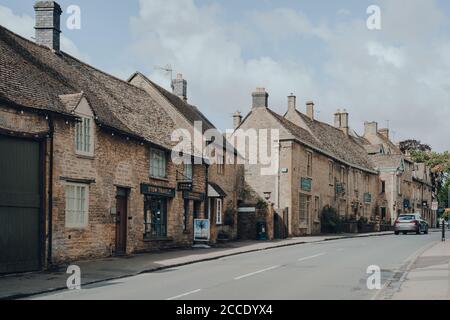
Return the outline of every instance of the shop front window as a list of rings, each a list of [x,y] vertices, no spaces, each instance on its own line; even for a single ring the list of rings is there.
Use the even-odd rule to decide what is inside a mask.
[[[167,237],[167,199],[159,198],[152,198],[147,199],[145,209],[145,238],[163,238]]]

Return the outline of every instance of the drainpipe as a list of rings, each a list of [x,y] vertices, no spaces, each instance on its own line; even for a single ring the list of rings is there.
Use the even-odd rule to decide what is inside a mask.
[[[53,177],[54,155],[54,121],[52,116],[49,116],[49,125],[50,149],[49,172],[49,176],[48,199],[48,240],[47,265],[49,268],[52,264],[52,231],[53,223],[52,219],[53,203]]]

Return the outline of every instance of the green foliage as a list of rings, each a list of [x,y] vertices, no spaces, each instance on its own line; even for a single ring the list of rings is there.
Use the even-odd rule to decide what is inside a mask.
[[[424,163],[431,168],[432,176],[432,182],[434,191],[438,196],[441,207],[445,204],[448,206],[447,200],[445,202],[441,202],[448,198],[447,197],[448,193],[448,180],[450,176],[450,153],[447,151],[443,153],[431,152],[426,152],[418,150],[412,150],[411,153],[411,157],[414,162],[420,163]]]
[[[321,223],[322,233],[340,233],[342,230],[342,221],[336,210],[334,208],[327,206],[322,210],[321,217]]]
[[[420,141],[416,140],[407,140],[399,143],[399,146],[401,150],[403,153],[408,152],[417,151],[428,152],[432,151],[432,150],[430,146],[426,144],[422,144]]]

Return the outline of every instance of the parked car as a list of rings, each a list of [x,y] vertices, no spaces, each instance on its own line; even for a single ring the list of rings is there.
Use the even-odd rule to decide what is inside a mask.
[[[398,235],[401,233],[405,234],[413,232],[417,234],[422,234],[420,233],[428,234],[429,230],[429,226],[428,222],[422,219],[421,215],[417,213],[411,214],[403,214],[399,216],[394,225],[395,234]]]

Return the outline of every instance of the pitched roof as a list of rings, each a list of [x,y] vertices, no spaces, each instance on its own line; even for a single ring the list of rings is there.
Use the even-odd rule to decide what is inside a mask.
[[[215,127],[199,109],[195,106],[190,104],[179,97],[160,86],[141,73],[137,72],[132,75],[128,81],[130,82],[136,75],[140,75],[145,81],[156,89],[160,94],[164,96],[173,107],[185,118],[192,124],[196,121],[201,121],[203,124],[203,130],[215,129]]]
[[[157,84],[141,73],[140,72],[136,72],[129,78],[128,82],[130,83],[135,76],[139,76],[146,82],[153,87],[178,111],[187,121],[193,125],[197,121],[202,122],[202,127],[203,133],[209,130],[214,129],[218,130],[201,111],[195,106],[188,103],[176,95],[170,92]],[[224,135],[223,138],[223,143],[224,147],[228,147],[230,150],[234,150],[235,154],[237,154],[237,151],[229,142]]]
[[[403,155],[389,155],[379,154],[377,155],[371,155],[369,156],[372,162],[373,162],[377,169],[396,169],[402,166]]]
[[[46,47],[40,46],[15,34],[0,25],[0,99],[5,102],[20,106],[64,114],[68,113],[65,105],[72,97],[64,95],[75,95],[83,92],[90,104],[96,117],[96,122],[101,125],[141,139],[168,149],[172,146],[169,133],[175,128],[175,124],[163,110],[145,91],[78,60],[63,52],[56,53]]]
[[[312,120],[306,115],[298,111],[297,112],[310,130],[318,146],[331,155],[349,164],[365,170],[374,171],[374,167],[369,158],[366,151],[363,146],[358,140],[359,139],[351,135],[347,135],[339,129],[326,123],[316,120]]]

